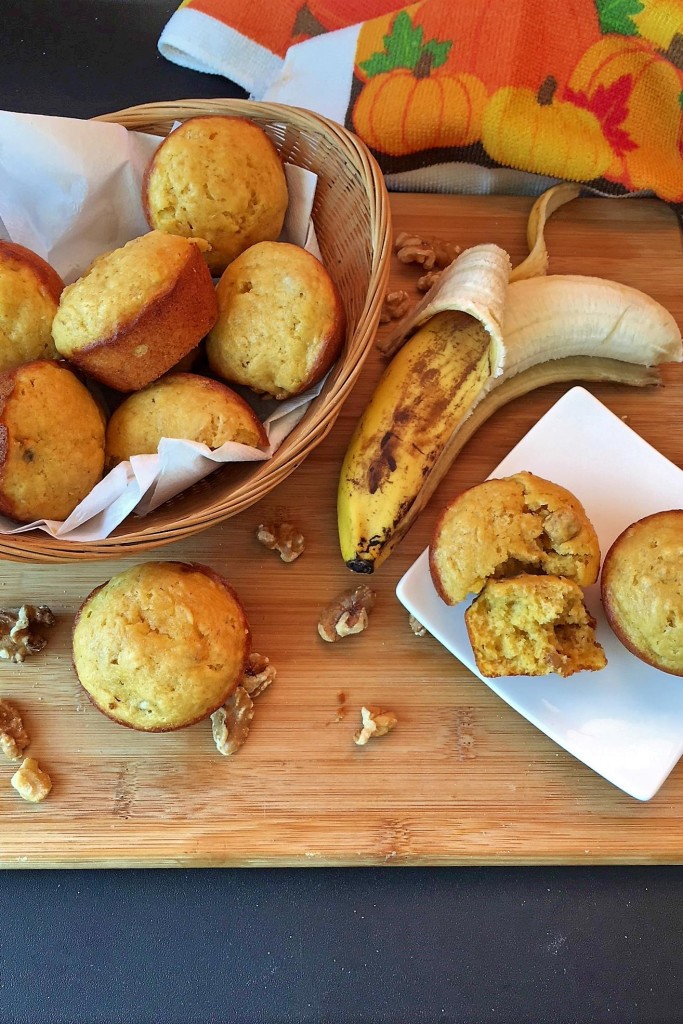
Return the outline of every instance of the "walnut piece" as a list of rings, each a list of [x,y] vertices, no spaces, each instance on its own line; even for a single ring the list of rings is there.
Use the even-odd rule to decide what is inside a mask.
[[[23,799],[28,802],[37,803],[45,799],[50,792],[52,787],[50,776],[40,768],[37,760],[27,757],[11,779],[11,784]]]
[[[399,261],[405,264],[416,263],[422,266],[425,271],[431,271],[435,267],[442,269],[450,265],[453,261],[462,251],[461,247],[449,241],[438,238],[424,238],[418,235],[405,232],[401,232],[395,237],[394,248]]]
[[[219,752],[226,757],[235,753],[244,743],[248,735],[254,712],[254,706],[251,697],[243,687],[239,685],[224,705],[211,715],[213,739]]]
[[[581,529],[581,523],[571,508],[560,508],[546,516],[543,522],[543,530],[554,547],[570,540],[577,536]]]
[[[362,728],[354,734],[354,742],[358,745],[366,745],[371,738],[384,736],[395,727],[398,721],[397,717],[393,712],[380,709],[376,707],[361,707]]]
[[[270,664],[270,660],[265,656],[252,651],[249,657],[241,683],[242,687],[252,699],[257,698],[270,686],[275,679],[277,673],[275,667]]]
[[[380,316],[380,323],[384,324],[397,319],[404,317],[411,307],[413,303],[407,291],[403,290],[395,290],[386,292]]]
[[[414,616],[410,613],[409,618],[409,624],[412,631],[417,637],[422,637],[428,634],[428,631],[424,625]]]
[[[305,547],[304,536],[296,526],[289,522],[273,523],[260,524],[257,529],[257,540],[268,549],[278,551],[282,560],[287,563],[293,562],[301,555]]]
[[[17,610],[0,610],[0,659],[23,662],[28,655],[36,654],[44,648],[47,642],[44,636],[38,631],[42,628],[48,628],[54,625],[56,619],[48,606],[23,605]]]
[[[362,585],[352,590],[348,591],[339,596],[335,602],[328,606],[321,612],[318,625],[318,632],[322,639],[328,642],[335,642],[344,637],[364,632],[368,625],[368,616],[375,603],[375,594],[369,587]]]
[[[24,728],[22,719],[15,707],[7,701],[0,700],[0,749],[8,759],[14,761],[20,758],[24,750],[28,747],[30,740]]]
[[[441,276],[442,272],[439,270],[432,270],[419,277],[417,283],[417,289],[422,292],[427,292],[437,283]]]

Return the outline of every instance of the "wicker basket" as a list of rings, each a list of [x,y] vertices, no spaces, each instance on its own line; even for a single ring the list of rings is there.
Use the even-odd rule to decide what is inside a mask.
[[[342,356],[330,374],[320,395],[312,403],[301,421],[270,460],[245,466],[227,465],[145,517],[130,516],[107,538],[90,544],[56,539],[38,530],[0,538],[0,558],[30,562],[59,562],[119,557],[177,541],[236,514],[254,504],[288,476],[323,439],[330,430],[359,373],[373,341],[388,276],[391,226],[387,193],[380,170],[362,143],[344,128],[308,111],[280,105],[237,100],[191,100],[168,103],[146,104],[101,116],[97,120],[118,122],[130,129],[166,136],[174,122],[199,115],[216,114],[247,117],[264,128],[286,161],[313,170],[320,177],[312,215],[324,260],[342,295],[348,323],[346,340]]]

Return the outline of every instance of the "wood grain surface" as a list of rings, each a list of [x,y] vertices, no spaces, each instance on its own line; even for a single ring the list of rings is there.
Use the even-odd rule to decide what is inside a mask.
[[[50,604],[60,618],[46,651],[21,665],[1,664],[0,694],[20,706],[33,741],[29,752],[51,772],[55,788],[45,804],[24,804],[8,783],[15,766],[0,762],[0,864],[5,867],[106,866],[624,863],[683,862],[683,764],[677,768],[654,799],[644,804],[628,797],[567,754],[506,705],[430,637],[415,637],[394,594],[395,583],[426,545],[438,509],[460,490],[482,480],[570,385],[543,389],[500,410],[467,445],[409,536],[371,581],[378,600],[367,632],[330,646],[317,637],[318,612],[338,593],[360,581],[345,568],[338,552],[335,510],[338,470],[352,430],[382,367],[374,352],[330,436],[288,480],[251,510],[185,542],[158,550],[149,557],[205,561],[235,585],[248,611],[256,649],[268,655],[279,671],[276,682],[257,702],[251,735],[237,755],[224,759],[215,750],[207,722],[173,734],[146,736],[112,724],[94,709],[80,690],[70,662],[70,627],[76,608],[94,586],[138,559],[52,567],[2,563],[0,605],[14,606],[24,601]],[[683,250],[674,213],[655,200],[578,200],[556,214],[548,230],[552,272],[602,275],[644,289],[665,304],[683,323]],[[442,197],[394,195],[394,228],[446,236],[463,246],[492,241],[506,247],[515,263],[525,255],[525,219],[532,200],[516,197]],[[615,386],[591,386],[590,391],[676,464],[683,461],[683,366],[667,367],[664,387],[643,392]],[[304,529],[308,550],[289,566],[255,541],[257,523],[275,516],[288,516]],[[390,735],[359,749],[353,742],[362,703],[394,709],[400,722]],[[393,284],[413,288],[418,272],[393,260]]]

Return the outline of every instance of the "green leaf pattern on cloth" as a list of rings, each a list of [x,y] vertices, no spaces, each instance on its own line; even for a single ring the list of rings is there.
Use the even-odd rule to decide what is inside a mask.
[[[638,29],[632,18],[643,11],[645,5],[639,0],[595,0],[601,31],[605,34],[615,33],[627,36],[638,36]]]
[[[435,69],[443,65],[447,59],[452,43],[448,41],[429,40],[424,44],[424,29],[420,26],[414,26],[407,11],[402,11],[395,17],[390,34],[384,36],[383,40],[385,47],[384,51],[374,53],[370,58],[359,65],[369,78],[401,68],[414,71],[427,54],[429,60],[429,68]]]

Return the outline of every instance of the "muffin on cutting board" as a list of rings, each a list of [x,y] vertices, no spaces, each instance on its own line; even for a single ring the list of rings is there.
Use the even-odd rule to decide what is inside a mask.
[[[319,260],[302,248],[288,243],[263,242],[253,246],[236,259],[223,274],[217,286],[219,311],[217,320],[207,339],[207,355],[211,369],[226,381],[248,386],[257,393],[283,399],[299,394],[321,379],[340,355],[345,333],[345,316],[340,296],[328,272]]]
[[[104,464],[104,417],[99,407],[84,385],[64,366],[48,360],[38,360],[0,374],[0,512],[23,523],[41,519],[64,520],[101,478]]]
[[[192,373],[172,373],[126,398],[111,416],[106,430],[106,466],[110,468],[134,455],[156,453],[161,437],[193,440],[214,449],[230,441],[262,449],[267,448],[268,440],[263,425],[249,405],[230,388],[218,381]]]
[[[587,586],[597,581],[600,562],[599,542],[595,531],[578,499],[565,488],[527,472],[521,472],[506,478],[488,480],[465,491],[446,507],[437,522],[430,547],[429,558],[430,572],[437,592],[447,604],[455,605],[472,593],[479,594],[489,578],[503,578],[525,573],[539,573],[570,578],[580,586]]]
[[[251,648],[250,631],[244,610],[232,587],[220,576],[207,566],[170,561],[141,563],[120,573],[95,590],[85,599],[75,619],[72,638],[73,662],[78,678],[94,705],[112,720],[137,730],[153,732],[176,730],[208,717],[222,705],[242,679]]]
[[[615,541],[605,557],[601,577],[601,596],[608,622],[618,638],[636,657],[666,673],[683,676],[683,510],[675,509],[653,514],[630,525]]]
[[[53,338],[58,352],[94,378],[116,390],[126,392],[140,389],[166,372],[195,347],[213,325],[217,315],[217,300],[211,276],[202,255],[206,243],[156,231],[152,231],[97,259],[80,279],[64,289],[52,328]]]
[[[64,285],[62,279],[48,263],[31,250],[15,243],[0,241],[0,372],[14,368],[24,363],[39,359],[54,359],[59,358],[50,332]]]
[[[145,213],[150,227],[179,235],[206,239],[212,245],[205,258],[213,274],[218,275],[238,256],[256,242],[277,239],[282,229],[288,202],[288,192],[284,170],[276,148],[261,128],[249,120],[227,116],[214,115],[189,119],[174,130],[159,146],[146,171],[142,194]]]

